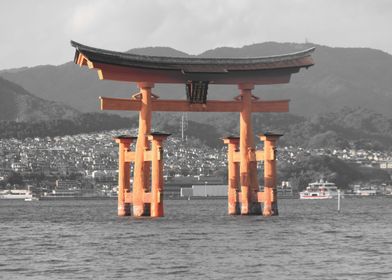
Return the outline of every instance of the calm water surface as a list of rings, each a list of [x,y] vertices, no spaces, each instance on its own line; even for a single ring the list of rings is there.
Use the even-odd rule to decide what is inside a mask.
[[[319,201],[279,200],[280,216],[267,218],[259,216],[226,216],[226,200],[165,201],[166,217],[159,219],[116,218],[116,200],[86,201],[41,201],[35,202],[13,201],[0,201],[0,279],[236,279],[392,279],[392,198],[366,198],[362,199],[343,199],[342,212],[337,214],[337,200]]]

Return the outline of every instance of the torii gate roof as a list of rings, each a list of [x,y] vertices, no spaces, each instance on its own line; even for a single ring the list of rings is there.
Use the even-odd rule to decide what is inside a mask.
[[[97,69],[99,78],[103,79],[134,82],[175,83],[185,83],[189,81],[208,81],[214,84],[238,84],[242,83],[263,84],[269,84],[288,83],[290,79],[291,74],[297,72],[303,67],[308,68],[314,64],[313,60],[311,56],[315,48],[312,48],[299,52],[275,56],[246,58],[208,58],[186,57],[169,57],[138,55],[134,54],[100,49],[91,47],[72,41],[71,44],[76,49],[74,62],[81,66],[87,65],[90,69]]]

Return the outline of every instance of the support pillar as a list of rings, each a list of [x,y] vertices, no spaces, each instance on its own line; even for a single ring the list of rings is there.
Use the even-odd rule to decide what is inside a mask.
[[[133,214],[137,217],[150,215],[150,205],[144,202],[144,194],[149,191],[150,163],[144,160],[145,151],[149,150],[149,144],[147,140],[147,135],[150,134],[152,113],[151,106],[151,90],[155,85],[152,83],[138,83],[138,87],[140,88],[141,102],[141,107],[139,115],[139,124],[138,137],[136,145],[136,151],[134,173],[133,198]]]
[[[151,188],[151,217],[164,217],[163,198],[163,154],[162,143],[170,134],[157,133],[153,133],[147,137],[152,142],[151,155],[151,169],[152,173]]]
[[[228,155],[227,153],[228,161],[228,215],[235,215],[240,214],[240,206],[239,202],[237,198],[237,194],[239,190],[238,186],[239,180],[239,174],[238,163],[235,162],[234,157],[235,152],[238,151],[239,137],[228,137],[223,139],[225,144],[228,144]]]
[[[129,149],[131,142],[132,144],[133,138],[131,137],[124,136],[120,136],[115,138],[115,142],[119,144],[119,158],[118,189],[118,216],[130,216],[131,213],[130,208],[130,203],[127,203],[125,200],[126,193],[130,192],[130,162],[126,162],[125,157],[125,152]]]
[[[263,216],[271,216],[278,215],[278,208],[276,182],[277,182],[276,165],[276,141],[283,135],[279,134],[266,133],[259,136],[262,141],[264,141],[264,197]]]
[[[259,214],[261,211],[260,205],[257,198],[258,187],[257,172],[257,163],[250,160],[255,157],[255,149],[251,119],[252,103],[252,91],[254,88],[254,84],[239,84],[239,88],[241,92],[242,104],[240,114],[240,173],[241,195],[241,214],[245,215],[254,214]]]

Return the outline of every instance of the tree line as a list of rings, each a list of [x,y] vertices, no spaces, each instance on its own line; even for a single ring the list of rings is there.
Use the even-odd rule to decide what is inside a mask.
[[[81,133],[88,133],[116,129],[135,127],[135,122],[131,119],[109,114],[95,113],[84,113],[86,114],[81,114],[72,119],[58,119],[36,122],[0,121],[0,139],[14,138],[19,139],[38,137],[42,138],[45,137],[51,137],[69,135],[73,135]]]

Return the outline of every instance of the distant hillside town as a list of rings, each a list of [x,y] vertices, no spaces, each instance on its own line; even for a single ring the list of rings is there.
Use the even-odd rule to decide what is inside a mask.
[[[27,138],[23,140],[11,139],[0,139],[0,186],[4,189],[31,187],[37,194],[66,192],[80,195],[109,196],[115,196],[117,184],[117,176],[118,146],[113,140],[114,136],[126,134],[128,130],[113,130],[108,132],[39,138]],[[348,189],[361,186],[374,188],[391,185],[392,163],[392,152],[384,152],[367,150],[329,149],[307,149],[288,146],[283,146],[278,149],[279,175],[279,184],[289,181],[295,192],[303,190],[310,182],[322,179],[336,182],[340,188]],[[180,188],[194,185],[213,184],[227,184],[226,147],[213,148],[202,143],[199,139],[189,138],[185,141],[173,135],[164,144],[164,175],[168,189],[172,194],[179,195]],[[262,164],[258,164],[258,169],[262,168]],[[261,186],[263,178],[259,178]]]

